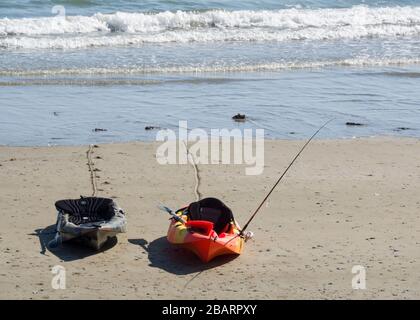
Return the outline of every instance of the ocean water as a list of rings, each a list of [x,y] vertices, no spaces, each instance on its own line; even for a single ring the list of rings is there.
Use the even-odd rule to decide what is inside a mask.
[[[145,131],[145,125],[176,129],[179,120],[187,120],[189,128],[264,128],[267,138],[301,139],[308,136],[327,119],[335,119],[320,136],[327,138],[346,138],[362,136],[391,135],[420,137],[420,0],[370,1],[342,0],[286,1],[264,0],[203,1],[65,0],[19,0],[11,2],[0,1],[0,145],[17,145],[80,144],[155,139],[156,131]],[[235,123],[230,117],[238,112],[247,114],[250,121]],[[347,126],[345,122],[360,122],[364,126]]]

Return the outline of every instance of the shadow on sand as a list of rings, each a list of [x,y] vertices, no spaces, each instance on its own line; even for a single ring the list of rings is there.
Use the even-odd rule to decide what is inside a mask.
[[[198,273],[209,269],[214,268],[234,260],[238,256],[232,255],[220,256],[207,263],[204,263],[192,253],[186,250],[170,244],[164,236],[149,243],[144,239],[129,239],[128,241],[132,244],[139,245],[147,252],[151,267],[159,268],[176,275],[186,275],[194,273]]]
[[[43,229],[37,229],[32,233],[28,235],[36,235],[39,239],[41,249],[40,253],[46,256],[48,251],[60,259],[67,262],[82,259],[87,257],[93,255],[103,252],[112,248],[117,244],[117,238],[112,238],[107,241],[102,248],[98,251],[88,247],[82,245],[76,241],[70,241],[66,242],[55,248],[50,248],[48,245],[49,242],[54,239],[56,224],[47,227]]]

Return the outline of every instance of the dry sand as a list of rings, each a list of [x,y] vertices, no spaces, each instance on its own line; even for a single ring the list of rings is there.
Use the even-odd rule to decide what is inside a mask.
[[[90,195],[91,189],[86,158],[87,147],[53,147],[31,148],[0,147],[0,201],[3,212],[0,216],[0,299],[80,299],[94,298],[125,299],[200,298],[283,299],[384,298],[389,299],[420,298],[420,139],[371,138],[347,140],[314,141],[286,176],[250,228],[255,232],[255,239],[247,243],[243,254],[235,259],[217,259],[206,266],[190,254],[169,246],[165,238],[169,218],[155,207],[160,202],[175,208],[195,200],[194,191],[194,171],[191,165],[159,165],[155,158],[156,143],[135,143],[102,145],[94,149],[93,157],[98,176],[99,195],[113,197],[128,214],[128,232],[119,236],[117,244],[98,254],[71,244],[52,252],[42,246],[51,238],[55,216],[54,201],[63,198],[78,198],[80,194]],[[299,141],[265,141],[265,172],[258,176],[246,176],[242,165],[200,165],[199,170],[201,181],[200,191],[203,195],[218,197],[231,207],[238,221],[244,222],[303,143]],[[67,290],[51,289],[51,268],[59,263],[67,270]],[[366,269],[367,290],[352,290],[353,265],[363,265]]]

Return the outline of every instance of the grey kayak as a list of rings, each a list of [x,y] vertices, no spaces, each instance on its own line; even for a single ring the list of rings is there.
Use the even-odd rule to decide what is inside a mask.
[[[125,233],[127,221],[123,211],[114,200],[108,198],[92,197],[82,197],[79,199],[58,200],[55,204],[57,211],[56,236],[48,245],[51,248],[57,247],[63,242],[75,239],[97,250],[98,250],[110,239],[115,237],[119,233]]]

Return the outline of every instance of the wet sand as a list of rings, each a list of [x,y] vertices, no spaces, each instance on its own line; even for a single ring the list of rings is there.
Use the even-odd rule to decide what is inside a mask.
[[[87,147],[0,147],[0,202],[4,212],[0,216],[0,298],[35,299],[170,299],[174,298],[199,299],[345,299],[420,299],[420,195],[420,140],[407,138],[370,138],[345,140],[315,140],[308,148],[278,187],[250,227],[256,237],[247,243],[243,254],[236,258],[222,258],[205,265],[191,254],[170,246],[165,239],[169,218],[155,207],[159,202],[175,208],[194,201],[195,172],[191,165],[159,165],[155,158],[156,144],[143,142],[101,145],[92,154],[100,196],[113,197],[127,213],[128,232],[119,236],[117,241],[98,253],[73,245],[65,245],[51,252],[45,245],[53,236],[55,217],[54,201],[63,198],[77,198],[81,195],[90,195],[92,190],[86,155]],[[201,195],[219,197],[232,209],[237,220],[243,224],[304,142],[278,140],[265,142],[265,169],[261,176],[245,176],[244,165],[198,165]],[[53,290],[51,286],[53,265],[63,265],[67,273],[67,290]],[[355,264],[366,267],[367,290],[352,290],[352,269]]]

